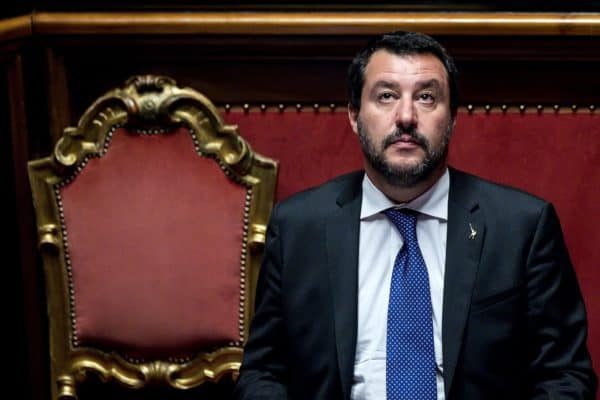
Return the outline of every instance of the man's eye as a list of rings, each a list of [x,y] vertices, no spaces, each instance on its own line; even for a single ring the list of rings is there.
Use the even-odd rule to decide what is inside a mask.
[[[389,101],[393,99],[394,97],[393,93],[389,92],[385,92],[378,95],[378,99],[381,101]]]
[[[420,94],[419,95],[419,100],[423,102],[429,103],[433,103],[435,100],[434,96],[430,93],[422,93]]]

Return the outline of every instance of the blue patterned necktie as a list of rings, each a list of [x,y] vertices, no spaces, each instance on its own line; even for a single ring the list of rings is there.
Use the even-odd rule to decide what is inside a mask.
[[[388,209],[384,212],[401,233],[404,243],[396,257],[393,269],[388,308],[387,327],[387,341],[386,384],[387,400],[433,400],[437,399],[436,378],[435,373],[436,369],[433,336],[432,309],[428,275],[416,236],[416,212],[409,210]]]

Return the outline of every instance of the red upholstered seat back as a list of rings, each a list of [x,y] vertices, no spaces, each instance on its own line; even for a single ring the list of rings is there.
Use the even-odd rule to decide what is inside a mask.
[[[90,105],[74,127],[66,127],[49,156],[29,161],[27,165],[36,217],[39,247],[45,274],[50,360],[51,398],[76,398],[82,383],[93,377],[131,389],[151,389],[158,386],[185,391],[238,375],[254,304],[254,295],[277,178],[277,161],[254,151],[234,126],[226,125],[210,100],[192,88],[180,87],[168,76],[137,75],[99,97]]]
[[[478,110],[472,113],[462,110],[459,114],[450,150],[450,162],[457,168],[524,189],[553,202],[559,214],[567,243],[587,305],[590,328],[588,339],[596,369],[600,367],[600,271],[597,266],[600,255],[600,230],[598,226],[600,219],[600,113],[586,110],[559,112],[547,109],[539,113],[535,110],[522,113]],[[309,109],[280,112],[276,110],[239,112],[233,110],[224,115],[227,121],[238,125],[255,149],[271,155],[280,161],[277,196],[279,200],[307,187],[315,185],[338,174],[360,168],[362,164],[362,157],[357,139],[349,126],[346,112],[322,108],[318,111]]]
[[[126,354],[148,358],[166,356],[184,356],[199,350],[240,341],[240,258],[243,246],[244,212],[247,188],[234,182],[225,175],[215,160],[197,155],[190,131],[182,128],[167,134],[141,134],[120,128],[114,134],[103,158],[91,158],[75,179],[60,189],[72,275],[72,301],[75,308],[74,329],[78,345],[120,350]]]

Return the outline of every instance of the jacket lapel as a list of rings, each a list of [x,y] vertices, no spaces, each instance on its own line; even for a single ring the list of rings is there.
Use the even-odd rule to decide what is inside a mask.
[[[446,263],[444,288],[442,334],[445,392],[447,398],[451,387],[459,355],[466,322],[471,304],[471,300],[485,234],[485,223],[483,214],[479,207],[477,195],[468,176],[451,168],[448,213]]]
[[[334,311],[336,346],[341,385],[344,399],[349,399],[353,376],[357,329],[356,325],[357,317],[358,261],[361,197],[361,190],[362,174],[356,174],[351,181],[342,191],[338,198],[336,211],[330,216],[326,223],[326,244]]]

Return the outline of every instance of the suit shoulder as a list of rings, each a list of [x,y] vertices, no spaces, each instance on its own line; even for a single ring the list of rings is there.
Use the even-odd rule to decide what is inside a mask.
[[[523,203],[532,206],[542,207],[550,203],[547,200],[540,197],[520,188],[506,184],[497,182],[461,171],[457,170],[452,170],[451,179],[454,179],[459,190],[464,186],[473,188],[484,198],[491,201],[505,202],[509,200],[523,204]]]
[[[323,212],[329,212],[335,205],[338,198],[349,192],[355,192],[349,195],[359,195],[362,181],[364,175],[364,171],[355,171],[332,179],[320,185],[306,189],[294,194],[287,198],[278,202],[276,206],[278,213],[284,215],[301,213],[305,216],[312,215],[317,215]]]

